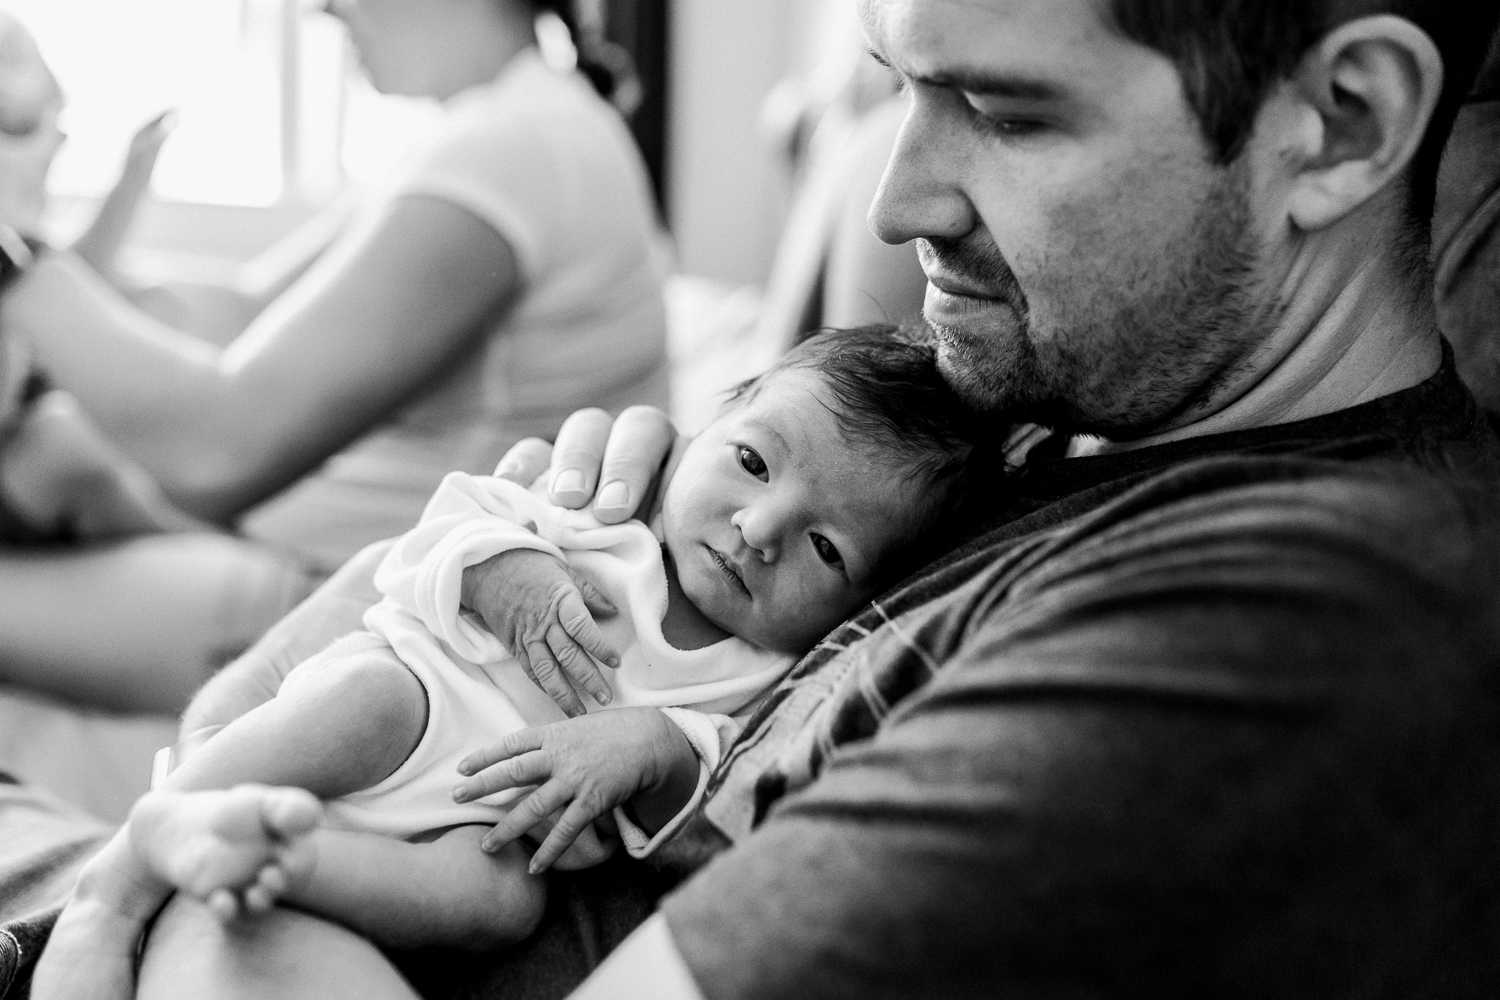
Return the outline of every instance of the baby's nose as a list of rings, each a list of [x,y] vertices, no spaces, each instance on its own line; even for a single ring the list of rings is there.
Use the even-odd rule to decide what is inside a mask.
[[[752,509],[746,508],[736,513],[732,518],[732,522],[739,530],[746,544],[755,551],[763,562],[774,562],[779,554],[779,536],[773,519],[759,514]]]

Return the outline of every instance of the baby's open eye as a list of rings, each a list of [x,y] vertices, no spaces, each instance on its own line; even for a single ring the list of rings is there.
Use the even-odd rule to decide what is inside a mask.
[[[818,555],[825,563],[841,572],[845,570],[844,560],[835,545],[824,536],[816,533],[810,533],[811,540]]]
[[[768,480],[768,469],[764,461],[754,449],[747,446],[742,445],[737,448],[740,465],[750,474],[763,481]]]

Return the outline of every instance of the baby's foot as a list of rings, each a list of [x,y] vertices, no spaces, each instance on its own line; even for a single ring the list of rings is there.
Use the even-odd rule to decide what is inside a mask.
[[[152,872],[181,891],[205,902],[221,919],[231,920],[242,912],[265,913],[293,885],[308,877],[315,862],[314,844],[306,835],[318,825],[323,811],[317,798],[303,789],[244,784],[229,790],[192,792],[158,791],[141,798],[130,817],[131,839],[137,855]]]

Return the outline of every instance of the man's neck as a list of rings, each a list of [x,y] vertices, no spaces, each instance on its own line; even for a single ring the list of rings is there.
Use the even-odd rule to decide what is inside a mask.
[[[1074,454],[1131,450],[1172,441],[1294,422],[1339,411],[1418,385],[1439,370],[1442,356],[1441,338],[1431,297],[1412,295],[1384,261],[1370,260],[1351,274],[1332,282],[1315,264],[1294,271],[1288,282],[1287,306],[1278,321],[1276,333],[1250,362],[1255,372],[1212,412],[1185,425],[1135,440],[1086,444],[1075,441]],[[1308,293],[1319,286],[1330,291]]]

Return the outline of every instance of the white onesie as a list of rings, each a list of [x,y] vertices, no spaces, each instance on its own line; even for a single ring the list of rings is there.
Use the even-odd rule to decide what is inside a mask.
[[[599,619],[600,630],[621,654],[620,668],[599,667],[616,694],[610,707],[659,706],[684,731],[702,761],[697,792],[675,820],[650,839],[616,809],[623,842],[633,856],[649,854],[696,806],[708,777],[739,728],[730,716],[743,712],[790,668],[794,659],[731,637],[699,650],[683,651],[669,645],[661,632],[668,596],[660,539],[640,521],[604,526],[588,512],[563,510],[505,480],[453,472],[442,481],[417,526],[400,539],[378,568],[374,581],[385,598],[364,615],[365,631],[348,635],[291,671],[281,688],[289,691],[330,660],[363,656],[398,659],[414,673],[427,691],[428,727],[411,755],[395,772],[376,785],[327,804],[332,825],[407,838],[461,824],[495,824],[524,790],[509,790],[463,805],[451,801],[460,759],[516,730],[563,720],[564,714],[533,682],[476,615],[460,607],[462,570],[505,551],[526,548],[563,558],[619,609],[619,614]],[[590,712],[600,707],[584,695]]]

